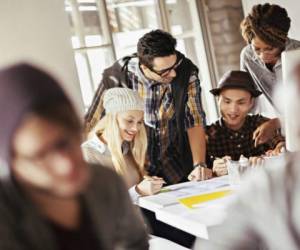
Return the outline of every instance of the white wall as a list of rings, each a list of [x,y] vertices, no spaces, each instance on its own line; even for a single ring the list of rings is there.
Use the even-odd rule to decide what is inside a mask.
[[[63,84],[65,88],[74,100],[79,110],[83,111],[83,104],[80,92],[80,88],[70,39],[70,31],[67,17],[64,11],[64,0],[0,0],[0,32],[1,36],[0,43],[0,66],[23,60],[29,61],[40,65],[55,75]]]
[[[299,119],[297,119],[298,114],[299,110],[299,98],[297,90],[292,89],[292,93],[289,92],[284,94],[282,93],[278,94],[277,100],[281,100],[281,105],[283,105],[283,111],[284,125],[286,140],[286,146],[289,151],[295,152],[300,150],[299,131]],[[290,88],[297,83],[294,77],[294,72],[295,68],[300,62],[300,50],[292,50],[294,51],[283,52],[282,59],[283,80],[283,84],[284,84],[286,88]],[[290,104],[291,100],[293,105]],[[283,91],[287,91],[284,88]],[[291,106],[296,108],[291,108]],[[283,99],[288,98],[290,99]]]
[[[289,37],[295,39],[300,40],[300,28],[299,30],[300,24],[300,17],[299,12],[300,6],[300,2],[296,0],[266,0],[264,1],[260,0],[242,0],[244,12],[246,16],[250,11],[253,5],[258,4],[262,4],[268,2],[273,4],[277,4],[286,9],[290,18],[291,18],[291,28],[289,32]]]

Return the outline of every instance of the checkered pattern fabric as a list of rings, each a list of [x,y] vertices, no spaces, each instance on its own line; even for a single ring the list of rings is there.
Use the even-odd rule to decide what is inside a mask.
[[[206,127],[207,145],[206,151],[207,165],[212,168],[213,162],[216,158],[220,158],[224,156],[230,156],[234,160],[238,160],[241,154],[247,157],[254,156],[258,156],[264,154],[267,150],[272,149],[280,142],[285,140],[282,135],[278,134],[270,141],[264,144],[262,144],[256,147],[254,145],[254,140],[252,139],[253,133],[259,125],[269,120],[269,119],[260,115],[248,115],[242,128],[237,131],[234,131],[226,127],[222,118],[213,124]]]
[[[162,177],[170,184],[176,183],[185,178],[180,156],[179,144],[178,125],[176,121],[176,116],[171,84],[163,84],[147,79],[141,71],[137,58],[131,58],[127,67],[127,81],[126,86],[138,92],[141,97],[143,97],[145,105],[145,122],[148,134],[148,145],[147,164],[146,168],[151,175],[158,175]],[[199,80],[196,72],[191,74],[185,100],[185,104],[184,124],[185,130],[192,127],[205,125],[205,114],[202,107],[201,100],[201,89]],[[86,117],[86,130],[89,132],[100,118],[103,112],[103,107],[100,100],[103,93],[106,88],[103,83],[98,88],[92,104]],[[120,86],[116,80],[115,87]],[[110,76],[114,73],[110,71]]]
[[[148,128],[148,143],[157,145],[155,151],[148,152],[148,161],[149,163],[148,170],[151,175],[161,175],[169,183],[176,183],[184,178],[179,156],[177,124],[175,114],[174,102],[171,88],[171,84],[160,84],[154,81],[151,81],[145,77],[138,66],[138,64],[131,61],[129,65],[129,78],[133,89],[139,92],[140,96],[142,96],[145,102],[145,124],[149,127],[153,129],[150,133]],[[196,74],[190,76],[190,78],[186,100],[185,117],[184,122],[186,131],[188,128],[205,125],[205,114],[202,107],[201,100],[201,91],[200,82]]]

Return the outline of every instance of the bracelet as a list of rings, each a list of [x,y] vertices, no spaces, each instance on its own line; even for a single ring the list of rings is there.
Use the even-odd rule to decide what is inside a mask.
[[[198,163],[194,165],[193,166],[194,169],[198,167],[202,167],[207,168],[207,166],[205,162],[202,162]]]

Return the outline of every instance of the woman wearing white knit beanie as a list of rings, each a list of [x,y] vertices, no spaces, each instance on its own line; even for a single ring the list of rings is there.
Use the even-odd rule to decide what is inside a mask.
[[[105,110],[105,116],[97,123],[95,127],[89,135],[90,139],[83,143],[82,147],[85,158],[88,162],[97,163],[113,168],[118,173],[123,176],[129,190],[130,196],[135,203],[140,195],[151,195],[159,192],[164,182],[163,179],[155,176],[151,177],[147,176],[144,169],[144,165],[147,147],[147,137],[143,121],[144,111],[144,102],[137,92],[127,88],[111,88],[106,91],[103,96],[102,103]]]

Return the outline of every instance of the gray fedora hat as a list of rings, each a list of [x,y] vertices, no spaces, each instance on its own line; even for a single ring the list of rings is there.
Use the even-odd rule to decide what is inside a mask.
[[[218,87],[211,90],[210,91],[213,95],[218,96],[222,90],[227,89],[242,89],[247,91],[250,92],[253,97],[257,97],[263,93],[257,89],[253,80],[251,76],[248,72],[242,71],[227,71],[223,76],[219,82]]]

